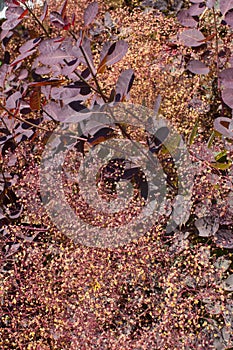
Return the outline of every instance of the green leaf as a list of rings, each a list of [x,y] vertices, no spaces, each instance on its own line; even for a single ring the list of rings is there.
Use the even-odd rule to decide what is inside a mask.
[[[213,142],[216,135],[216,131],[213,131],[211,134],[211,135],[207,143],[207,147],[210,148]]]
[[[227,151],[225,150],[222,151],[217,153],[215,157],[215,160],[218,162],[222,163],[221,160],[221,159],[226,157],[227,155]],[[225,159],[224,160],[225,162]]]
[[[231,167],[232,163],[233,162],[228,161],[228,163],[222,163],[218,162],[214,163],[210,163],[211,167],[216,168],[214,169],[224,170],[229,169]]]
[[[195,123],[191,133],[189,137],[188,144],[191,145],[192,145],[193,142],[195,137],[197,136],[197,133],[199,121],[198,118]]]

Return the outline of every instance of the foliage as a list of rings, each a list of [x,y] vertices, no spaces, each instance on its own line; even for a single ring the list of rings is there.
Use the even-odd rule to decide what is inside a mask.
[[[1,276],[0,295],[1,300],[0,343],[2,349],[153,349],[228,349],[233,346],[232,331],[233,324],[232,311],[232,163],[232,59],[230,38],[232,23],[232,1],[220,1],[219,12],[213,2],[194,2],[188,10],[182,9],[178,14],[179,22],[189,28],[170,40],[160,23],[169,21],[159,14],[146,14],[137,10],[127,18],[132,28],[136,19],[145,25],[145,19],[151,19],[151,27],[156,23],[159,29],[153,33],[150,26],[145,36],[126,31],[124,25],[118,32],[113,15],[108,14],[102,23],[98,16],[98,5],[95,1],[86,7],[82,18],[77,13],[69,14],[69,3],[65,0],[59,9],[50,9],[46,0],[43,7],[31,8],[25,0],[8,0],[6,18],[1,27],[1,41],[4,52],[1,58],[0,77],[1,138],[0,211]],[[39,184],[39,166],[43,149],[50,135],[61,121],[76,122],[84,121],[93,107],[101,109],[104,105],[127,101],[131,95],[139,100],[143,96],[139,78],[145,85],[156,70],[156,92],[148,91],[148,99],[158,95],[154,108],[155,112],[170,116],[177,107],[188,118],[179,122],[195,125],[189,136],[189,148],[195,170],[195,181],[191,202],[193,211],[183,213],[180,202],[175,209],[173,201],[169,204],[162,220],[137,241],[117,249],[97,249],[79,246],[60,233],[49,219],[41,202]],[[75,145],[84,156],[87,148],[116,135],[132,140],[134,129],[113,122],[112,129],[93,124]],[[137,139],[141,135],[150,150],[155,152],[163,163],[167,178],[174,179],[168,170],[172,163],[163,147],[159,131],[149,134],[137,129]],[[170,212],[176,209],[177,214],[186,217],[179,227],[168,234],[164,228]],[[217,115],[211,115],[213,134],[207,141],[204,136],[209,130],[200,131],[200,123],[215,110]],[[142,172],[137,167],[128,175],[125,161],[117,160],[124,168],[121,175],[132,181],[141,180]],[[108,176],[109,163],[104,169],[104,195],[106,195],[106,183],[110,184],[111,196],[115,196],[114,187]],[[144,70],[137,66],[142,58],[138,53],[143,56],[152,73],[145,77]],[[126,12],[118,11],[118,26],[125,22]],[[128,52],[127,60],[132,66],[122,67],[120,62]],[[209,99],[201,96],[211,86]],[[169,33],[178,30],[170,21]],[[79,189],[72,187],[72,202]],[[150,56],[149,44],[157,48]],[[113,183],[120,179],[113,175]],[[181,85],[184,92],[177,90]],[[175,190],[172,181],[170,187]],[[191,122],[188,116],[194,117]],[[166,40],[169,45],[162,44]]]

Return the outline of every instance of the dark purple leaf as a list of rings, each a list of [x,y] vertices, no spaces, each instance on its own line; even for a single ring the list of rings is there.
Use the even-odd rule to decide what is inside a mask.
[[[91,89],[88,85],[88,84],[82,81],[78,81],[74,82],[74,84],[69,84],[71,85],[64,86],[64,88],[79,89],[79,93],[84,96],[89,94],[91,93]]]
[[[183,43],[186,46],[196,47],[202,45],[202,41],[206,39],[205,38],[204,36],[199,30],[195,29],[187,29],[180,34],[179,38]]]
[[[72,123],[73,122],[78,122],[87,118],[90,117],[91,113],[85,106],[80,103],[84,102],[81,100],[79,101],[73,101],[68,104],[70,105],[63,106],[61,109],[60,105],[54,102],[53,101],[48,103],[44,108],[45,114],[45,118],[47,112],[47,117],[50,116],[55,120],[62,122]]]
[[[70,76],[76,69],[80,64],[80,61],[76,58],[68,62],[69,63],[63,66],[65,67],[62,67],[62,74],[70,78],[71,80],[72,78]]]
[[[20,109],[20,113],[24,115],[29,114],[31,111],[32,110],[28,107],[22,107],[24,108]]]
[[[9,138],[5,143],[4,141],[4,144],[2,148],[2,156],[5,156],[9,149],[11,152],[15,152],[14,151],[16,148],[16,144],[13,138]]]
[[[32,118],[28,118],[27,120],[26,118],[26,122],[22,122],[21,127],[25,130],[30,129],[28,128],[33,128],[32,125],[27,123],[27,121],[31,123],[32,123],[36,126],[37,126],[44,120],[41,118],[34,119]]]
[[[205,75],[209,73],[209,69],[205,64],[200,61],[196,60],[191,60],[187,66],[187,69],[193,73],[196,74],[201,74]]]
[[[219,3],[220,10],[223,16],[225,16],[225,15],[229,10],[233,9],[233,0],[220,0]]]
[[[78,112],[82,111],[86,109],[88,109],[83,105],[82,104],[83,101],[81,100],[77,100],[79,101],[73,101],[69,103],[69,106],[74,110]]]
[[[84,25],[85,27],[89,25],[94,19],[96,16],[98,12],[98,4],[97,2],[94,2],[90,3],[87,7],[84,12]]]
[[[86,68],[81,74],[81,75],[85,80],[89,78],[91,74],[89,68]]]
[[[223,89],[222,94],[222,98],[225,104],[229,106],[229,107],[233,109],[233,88],[225,88],[227,89]]]
[[[10,53],[7,51],[5,51],[4,56],[3,62],[6,64],[9,64],[10,62]]]
[[[193,28],[197,26],[198,22],[190,15],[188,10],[187,9],[183,9],[181,10],[180,10],[177,16],[178,21],[184,26]]]

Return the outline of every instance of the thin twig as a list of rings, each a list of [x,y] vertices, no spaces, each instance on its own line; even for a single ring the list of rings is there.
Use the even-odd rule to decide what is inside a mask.
[[[42,29],[45,33],[47,37],[51,37],[50,36],[47,30],[44,26],[43,24],[37,17],[27,4],[25,1],[23,4],[21,3],[22,5],[26,7],[29,12],[32,16]]]
[[[0,102],[0,108],[1,108],[7,112],[10,116],[20,121],[28,124],[38,129],[40,129],[47,132],[49,132],[51,131],[43,127],[41,127],[31,122],[26,120],[23,118],[16,115],[11,112]]]

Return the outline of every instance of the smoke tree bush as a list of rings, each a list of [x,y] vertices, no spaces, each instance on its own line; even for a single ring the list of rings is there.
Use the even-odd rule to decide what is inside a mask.
[[[159,13],[144,14],[138,10],[130,14],[121,9],[118,14],[105,14],[105,21],[98,17],[98,5],[95,1],[87,6],[82,17],[76,13],[70,14],[68,1],[51,10],[45,1],[43,8],[31,8],[26,1],[7,1],[8,8],[1,29],[1,43],[3,50],[0,70],[1,118],[0,231],[1,235],[0,306],[0,344],[2,349],[215,349],[229,349],[233,346],[232,331],[233,324],[232,309],[232,215],[231,118],[232,62],[230,42],[231,11],[230,2],[220,3],[221,16],[213,8],[214,4],[196,3],[188,10],[184,10],[177,16],[180,22],[191,28],[176,36],[179,26],[173,19],[168,20]],[[64,120],[77,122],[85,118],[84,108],[129,100],[129,92],[134,101],[151,105],[158,93],[163,99],[159,112],[172,120],[185,136],[189,135],[190,152],[196,171],[191,214],[186,224],[168,235],[165,231],[167,217],[137,241],[120,248],[103,250],[76,245],[58,231],[46,214],[40,199],[39,170],[41,154],[49,136],[57,125]],[[211,115],[212,126],[223,136],[222,140],[212,137],[206,140],[205,118],[214,110],[222,116]],[[209,33],[211,22],[205,21],[209,7],[213,11],[214,33]],[[208,65],[201,61],[202,56],[208,61],[213,49],[216,59]],[[227,25],[220,24],[222,15]],[[145,101],[140,97],[144,90]],[[125,131],[120,125],[119,134]],[[185,47],[180,47],[180,39]]]

